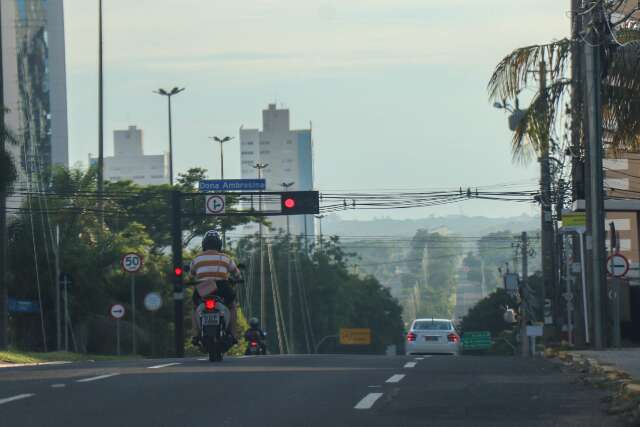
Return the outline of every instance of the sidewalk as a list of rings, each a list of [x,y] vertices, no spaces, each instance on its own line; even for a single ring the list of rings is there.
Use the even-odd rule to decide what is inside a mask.
[[[590,350],[576,351],[571,351],[570,353],[582,356],[586,358],[592,358],[605,365],[610,365],[629,374],[634,379],[640,381],[640,348],[630,348],[626,349],[611,349],[599,351]]]

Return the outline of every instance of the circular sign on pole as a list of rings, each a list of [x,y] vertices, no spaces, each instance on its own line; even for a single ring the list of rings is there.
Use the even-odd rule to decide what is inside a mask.
[[[160,294],[156,292],[150,292],[145,296],[144,301],[145,308],[150,311],[155,311],[159,310],[162,306],[162,298]]]
[[[143,264],[143,257],[136,253],[126,253],[121,259],[121,265],[123,270],[129,273],[136,273],[142,268]]]
[[[207,215],[219,215],[225,213],[225,197],[222,195],[207,195],[205,201],[205,210]]]
[[[626,257],[620,254],[615,254],[608,257],[606,265],[607,271],[610,276],[617,277],[623,277],[628,273],[629,269],[629,262]]]
[[[123,305],[119,304],[115,304],[111,306],[110,311],[110,315],[115,319],[121,319],[125,314],[125,309]]]

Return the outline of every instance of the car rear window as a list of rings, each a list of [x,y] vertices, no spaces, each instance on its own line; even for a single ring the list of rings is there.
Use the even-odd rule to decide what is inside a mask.
[[[444,331],[453,329],[450,321],[432,320],[425,320],[423,321],[416,321],[413,326],[413,330],[442,330]]]

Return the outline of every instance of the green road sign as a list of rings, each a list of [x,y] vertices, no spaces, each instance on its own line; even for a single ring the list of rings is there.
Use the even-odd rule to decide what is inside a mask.
[[[463,332],[462,341],[463,350],[486,350],[490,349],[493,343],[490,332],[488,331],[471,331],[467,332]]]

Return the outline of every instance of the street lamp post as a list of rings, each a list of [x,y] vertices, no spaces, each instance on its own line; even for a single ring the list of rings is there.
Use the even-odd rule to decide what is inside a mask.
[[[266,325],[266,302],[265,298],[266,288],[266,281],[264,263],[263,226],[261,221],[259,227],[259,239],[260,261],[260,323],[264,328]],[[261,179],[262,175],[262,170],[270,165],[258,162],[252,167],[258,171],[258,179]],[[262,199],[260,196],[259,201],[259,211],[262,211]]]
[[[290,223],[289,215],[286,215],[287,256],[287,284],[288,302],[287,306],[288,312],[289,338],[290,346],[290,352],[294,354],[294,333],[293,310],[293,290],[291,264],[291,246]],[[288,189],[294,185],[294,182],[283,182],[281,185],[284,191],[288,191]]]
[[[168,101],[168,120],[169,142],[169,165],[170,181],[170,185],[173,186],[173,161],[172,138],[172,116],[171,101],[171,97],[185,90],[185,88],[175,87],[169,91],[165,90],[161,88],[153,92],[155,93],[167,97]]]
[[[221,180],[224,180],[224,168],[223,147],[223,143],[228,142],[234,139],[233,137],[225,136],[227,137],[220,138],[216,136],[212,137],[208,138],[211,139],[215,141],[220,143],[220,152],[221,174]]]

